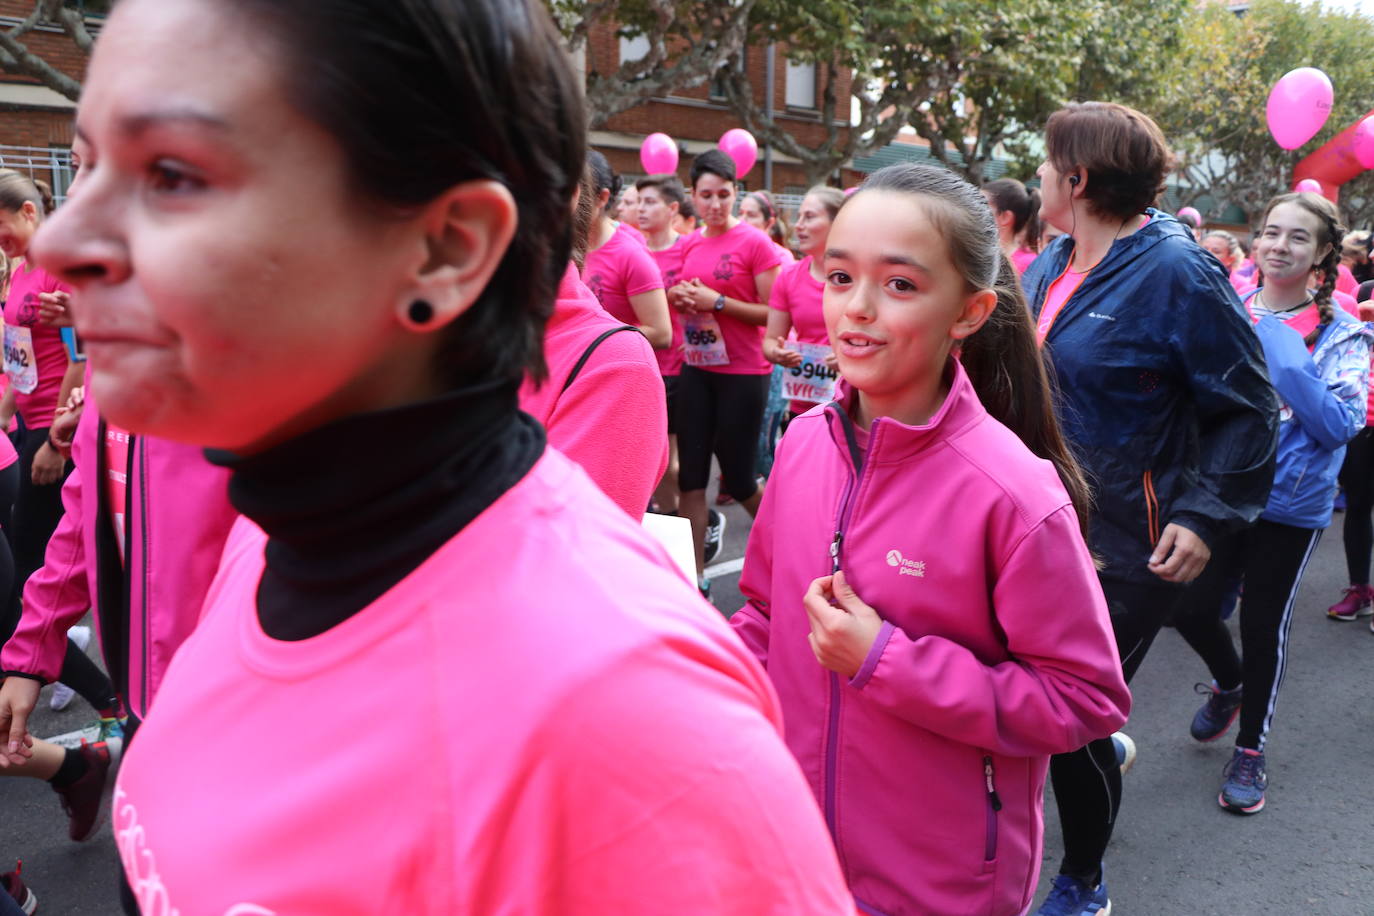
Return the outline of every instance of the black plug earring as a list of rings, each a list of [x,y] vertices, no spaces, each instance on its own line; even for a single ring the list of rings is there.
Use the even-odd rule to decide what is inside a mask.
[[[416,299],[410,303],[407,314],[412,324],[416,326],[424,326],[434,319],[434,307],[424,299]]]

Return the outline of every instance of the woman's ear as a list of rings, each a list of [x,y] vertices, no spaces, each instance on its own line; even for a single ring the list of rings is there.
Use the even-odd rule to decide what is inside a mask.
[[[998,299],[996,291],[992,289],[983,289],[970,294],[966,299],[962,310],[950,330],[950,337],[956,341],[966,339],[978,331],[986,322],[997,306]]]
[[[501,264],[517,229],[517,208],[510,190],[499,182],[485,179],[460,183],[426,206],[418,225],[422,233],[423,258],[419,258],[407,295],[397,306],[397,320],[412,330],[430,331],[447,326],[475,303]],[[427,320],[417,322],[413,304],[418,301],[429,306]]]

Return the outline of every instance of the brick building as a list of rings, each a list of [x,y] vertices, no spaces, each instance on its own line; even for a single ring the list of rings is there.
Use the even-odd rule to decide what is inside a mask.
[[[61,197],[70,181],[70,159],[75,103],[30,77],[0,72],[0,163],[7,167],[15,168],[47,181]],[[32,52],[75,79],[82,80],[87,57],[57,25],[41,25],[20,39]],[[27,17],[33,8],[33,0],[0,0],[0,28],[9,29]],[[109,5],[98,0],[67,0],[68,6],[85,10],[90,15],[93,26],[98,23],[98,15]]]
[[[643,175],[638,152],[644,136],[660,130],[678,142],[681,153],[678,173],[685,183],[692,156],[714,147],[723,132],[743,126],[729,108],[719,84],[708,84],[647,101],[614,117],[590,135],[591,144],[606,155],[615,170],[630,179]],[[825,141],[826,131],[819,108],[821,89],[816,66],[788,61],[785,46],[776,45],[773,54],[773,94],[771,107],[775,117],[803,146],[816,147]],[[586,68],[603,73],[615,72],[622,60],[634,60],[647,52],[647,42],[616,37],[614,24],[601,23],[588,37],[584,62]],[[773,150],[771,180],[766,184],[765,150],[761,143],[758,162],[741,183],[749,189],[767,188],[775,193],[802,194],[807,188],[806,172],[797,159]],[[758,104],[765,105],[769,54],[766,46],[751,46],[743,57]],[[836,95],[839,100],[836,124],[843,138],[849,132],[850,75],[846,73],[837,81]],[[847,186],[858,182],[863,174],[844,167],[839,180]]]

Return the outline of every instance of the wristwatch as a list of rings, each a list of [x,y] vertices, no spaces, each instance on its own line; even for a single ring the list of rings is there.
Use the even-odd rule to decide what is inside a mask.
[[[714,311],[719,312],[724,310],[726,302],[726,297],[724,294],[720,294],[715,301],[713,308]]]

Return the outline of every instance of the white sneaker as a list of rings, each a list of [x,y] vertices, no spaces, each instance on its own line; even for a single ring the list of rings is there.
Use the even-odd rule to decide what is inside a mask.
[[[74,690],[61,682],[55,684],[50,700],[50,708],[59,711],[69,706],[76,694]],[[68,637],[73,642],[84,652],[88,648],[91,637],[91,628],[84,626],[73,626],[68,631]]]

